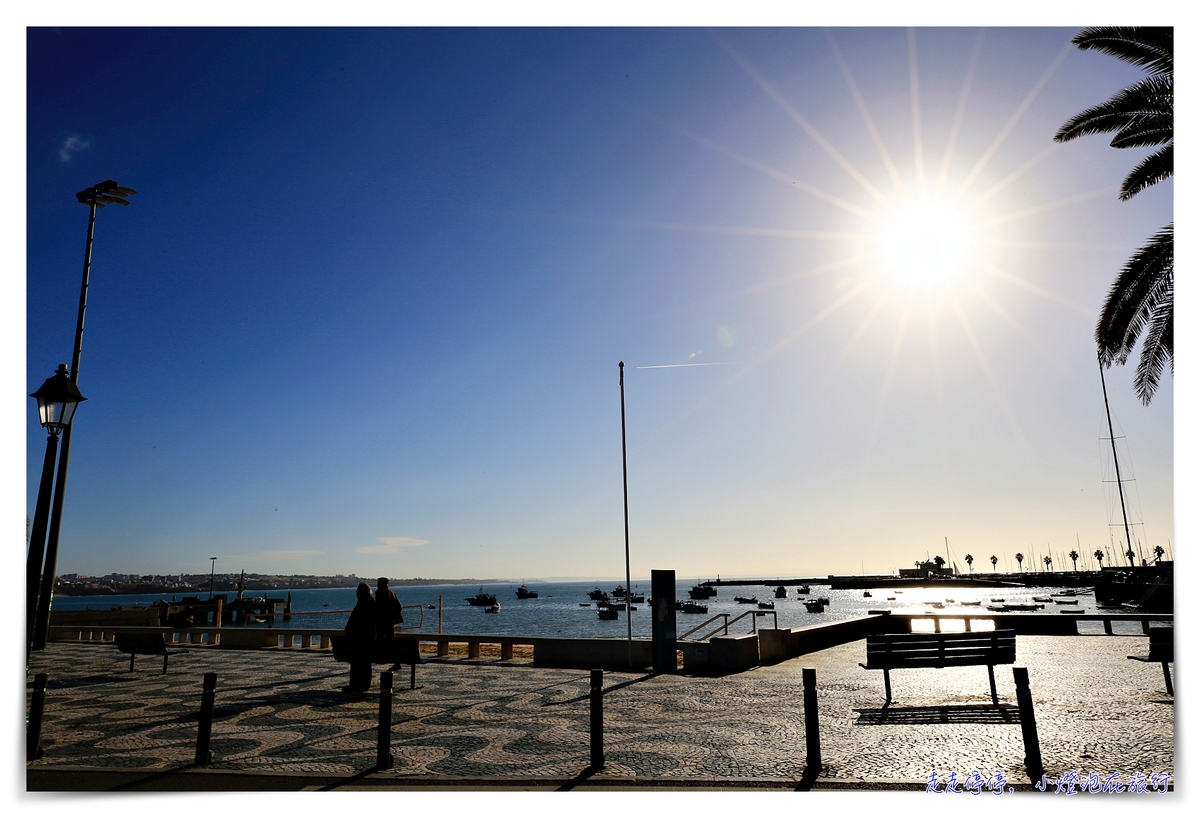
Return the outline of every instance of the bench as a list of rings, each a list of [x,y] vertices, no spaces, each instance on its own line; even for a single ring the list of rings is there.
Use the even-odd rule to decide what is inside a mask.
[[[1015,662],[1015,630],[997,630],[989,632],[876,634],[867,637],[867,663],[859,665],[866,669],[883,669],[887,703],[891,704],[890,670],[898,668],[940,668],[954,666],[987,665],[993,705],[999,706],[993,667],[998,664],[1011,664]]]
[[[415,670],[417,665],[425,662],[420,653],[417,638],[410,636],[398,636],[390,640],[376,640],[372,657],[372,664],[390,664],[393,670],[401,664],[410,664],[410,689],[415,689]],[[330,635],[330,642],[335,661],[350,663],[351,659],[349,640],[343,635]]]
[[[163,674],[167,673],[167,664],[170,656],[184,653],[188,653],[188,649],[172,650],[167,649],[164,636],[160,633],[116,633],[115,638],[116,647],[122,652],[131,654],[130,673],[134,670],[135,659],[138,654],[144,655],[163,656]]]
[[[1145,656],[1130,656],[1126,658],[1144,662],[1161,662],[1163,670],[1167,694],[1173,696],[1173,687],[1168,664],[1173,661],[1173,627],[1150,627],[1149,632],[1149,653]]]

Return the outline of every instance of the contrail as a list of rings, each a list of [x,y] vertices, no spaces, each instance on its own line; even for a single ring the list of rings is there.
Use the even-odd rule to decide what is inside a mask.
[[[634,367],[637,369],[655,369],[668,368],[691,367],[726,365],[735,365],[737,362],[707,362],[703,363],[691,363],[663,365],[641,366]]]

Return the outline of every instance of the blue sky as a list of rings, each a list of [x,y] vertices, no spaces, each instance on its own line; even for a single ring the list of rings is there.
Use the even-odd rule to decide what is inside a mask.
[[[219,570],[534,578],[624,574],[618,360],[626,363],[632,573],[672,567],[685,577],[891,571],[950,545],[957,559],[1069,552],[1107,546],[1115,505],[1104,493],[1103,407],[1091,339],[1096,313],[1117,270],[1136,245],[1173,218],[1173,181],[1119,203],[1116,186],[1141,155],[1093,137],[1058,146],[1051,139],[1060,123],[1141,76],[1120,61],[1069,46],[1075,28],[902,29],[30,29],[27,60],[26,394],[70,357],[87,214],[73,193],[108,177],[139,191],[128,208],[99,213],[79,387],[88,398],[77,417],[58,571],[165,573]],[[1173,380],[1168,376],[1150,408],[1134,399],[1130,366],[1108,371],[1109,397],[1134,472],[1143,545],[1174,543]],[[905,279],[886,233],[918,194],[935,203],[933,234],[973,236],[946,282]],[[26,398],[26,512],[32,515],[45,437]]]

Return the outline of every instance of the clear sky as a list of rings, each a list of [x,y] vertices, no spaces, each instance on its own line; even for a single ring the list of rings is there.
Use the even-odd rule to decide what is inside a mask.
[[[625,361],[632,574],[668,567],[687,577],[890,571],[951,547],[956,560],[1053,554],[1104,548],[1120,511],[1105,490],[1104,410],[1092,336],[1098,309],[1120,265],[1139,244],[1173,218],[1173,181],[1118,202],[1117,185],[1145,152],[1112,149],[1101,135],[1058,146],[1051,137],[1067,118],[1140,77],[1139,69],[1069,45],[1075,28],[285,29],[29,29],[27,41],[26,394],[70,359],[87,214],[74,192],[110,177],[138,191],[130,206],[99,212],[79,387],[88,398],[76,418],[58,573],[164,573],[218,571],[511,578],[616,576],[624,574],[619,361]],[[1174,543],[1172,376],[1146,408],[1132,394],[1133,365],[1108,370],[1108,390],[1144,548]],[[32,516],[46,436],[26,398],[26,508]]]

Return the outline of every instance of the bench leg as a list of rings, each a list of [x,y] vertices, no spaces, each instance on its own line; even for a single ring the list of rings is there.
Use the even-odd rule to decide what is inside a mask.
[[[131,653],[130,668],[128,669],[133,673],[136,654]]]
[[[1169,669],[1168,662],[1163,662],[1162,665],[1166,687],[1167,694],[1172,696],[1174,695],[1173,690],[1172,682]]]
[[[998,707],[998,699],[994,672],[994,668],[992,665],[988,665],[988,670],[993,706]]]
[[[169,654],[164,654],[163,667],[162,673],[164,676],[167,672],[167,663],[169,658]]]
[[[885,691],[886,695],[885,700],[885,704],[890,704],[892,700],[892,697],[890,681],[890,673],[889,669],[885,668],[884,671]]]
[[[411,668],[410,677],[410,689],[415,689],[415,671],[416,667],[414,662],[410,667]]]

